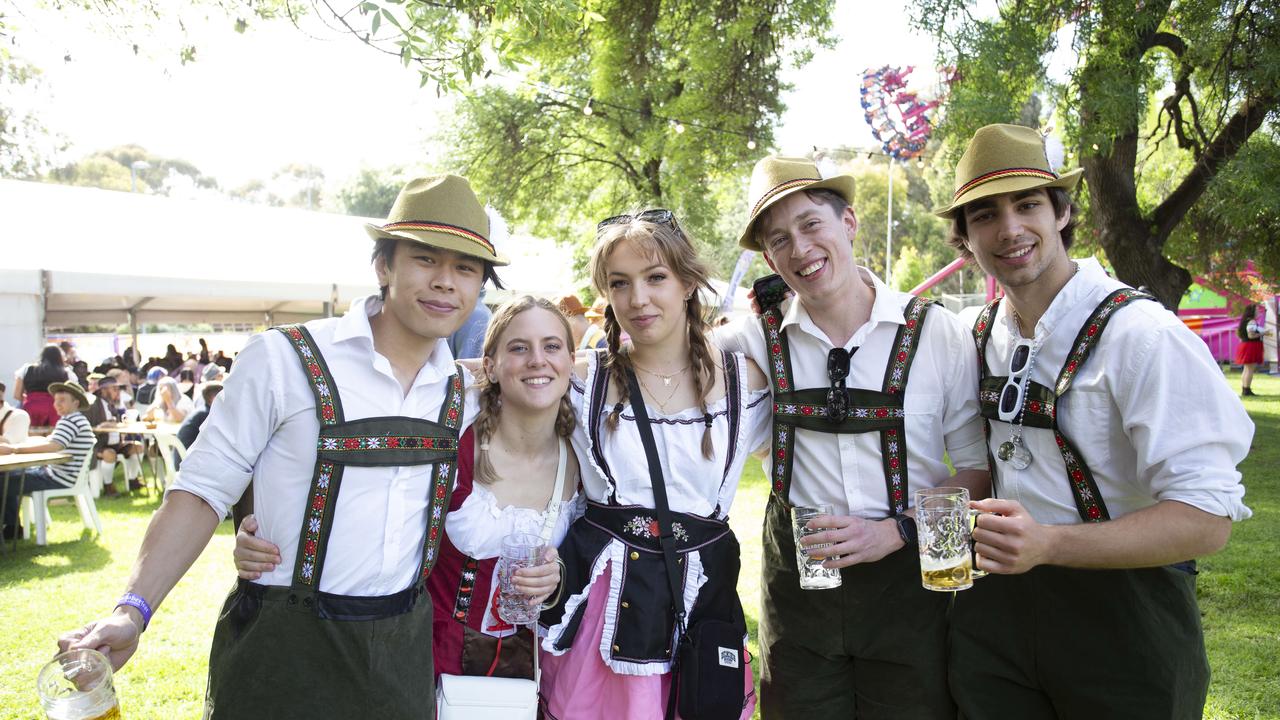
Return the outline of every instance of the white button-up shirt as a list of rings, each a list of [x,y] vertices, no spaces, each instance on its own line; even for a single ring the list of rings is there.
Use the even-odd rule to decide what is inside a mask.
[[[273,329],[252,337],[240,354],[173,486],[203,499],[223,517],[253,480],[254,512],[260,523],[259,536],[278,545],[282,562],[257,582],[269,585],[290,585],[316,459],[319,428],[313,392],[295,350],[284,335]],[[344,595],[379,596],[400,591],[412,585],[421,562],[432,483],[432,464],[412,467],[346,467],[339,492],[319,590]],[[370,320],[383,306],[376,295],[354,301],[345,317],[307,322],[307,326],[334,379],[346,420],[385,416],[404,416],[437,421],[455,366],[445,340],[441,339],[405,394],[388,360],[374,349]],[[472,420],[477,408],[475,393],[467,394],[463,430]],[[463,375],[470,388],[470,374]]]
[[[1236,466],[1248,452],[1255,427],[1212,358],[1204,341],[1155,301],[1135,301],[1114,312],[1099,341],[1057,404],[1058,427],[1082,454],[1112,519],[1166,500],[1178,500],[1212,514],[1242,520],[1252,513],[1242,502],[1244,491]],[[1094,259],[1078,260],[1079,270],[1054,299],[1035,327],[1034,340],[1039,344],[1030,378],[1052,389],[1082,326],[1106,295],[1125,286],[1108,275]],[[1019,471],[1007,462],[995,460],[999,496],[1020,502],[1039,523],[1070,524],[1081,522],[1069,485],[1064,462],[1051,430],[1024,427],[1023,438],[1034,458],[1029,468]],[[1021,336],[1008,303],[1001,302],[986,349],[987,370],[994,375],[1007,375],[1011,347]],[[991,454],[1010,437],[1012,425],[992,420]]]
[[[914,491],[943,484],[951,473],[944,459],[947,454],[956,469],[988,469],[977,395],[977,361],[971,330],[948,310],[936,305],[927,311],[904,396],[908,481],[908,506],[914,506]],[[836,513],[874,519],[886,518],[891,512],[882,458],[880,433],[830,434],[799,428],[796,433],[789,501],[797,505],[831,504]],[[868,320],[842,347],[854,353],[846,386],[880,391],[897,331],[905,323],[904,310],[912,295],[892,290],[865,268],[859,268],[864,280],[875,290],[875,300]],[[834,344],[814,322],[798,297],[786,300],[782,325],[789,345],[794,384],[798,388],[828,387],[827,357]],[[750,317],[721,329],[716,338],[728,349],[743,351],[768,373],[769,361],[764,332],[759,319]],[[766,476],[772,478],[772,454],[763,462]]]

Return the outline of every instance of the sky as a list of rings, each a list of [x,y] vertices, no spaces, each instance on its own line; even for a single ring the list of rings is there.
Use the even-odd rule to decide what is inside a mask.
[[[136,56],[129,40],[110,36],[44,10],[23,10],[6,18],[18,26],[13,50],[44,70],[45,90],[34,102],[44,125],[70,141],[69,159],[122,144],[137,143],[157,155],[184,158],[231,189],[253,178],[266,179],[288,163],[309,163],[322,168],[330,185],[348,180],[362,168],[417,164],[437,151],[428,140],[449,117],[450,99],[419,87],[419,74],[356,40],[309,21],[302,31],[287,22],[251,21],[245,34],[234,32],[232,20],[223,16],[182,18],[198,51],[195,63],[179,64],[176,49],[142,44]],[[783,77],[795,87],[784,97],[788,108],[774,134],[779,151],[799,155],[817,148],[876,145],[863,116],[858,94],[863,70],[888,64],[917,66],[911,86],[926,91],[933,81],[934,42],[908,29],[908,9],[896,2],[839,0],[833,21],[838,47],[819,51],[805,68],[788,70]]]

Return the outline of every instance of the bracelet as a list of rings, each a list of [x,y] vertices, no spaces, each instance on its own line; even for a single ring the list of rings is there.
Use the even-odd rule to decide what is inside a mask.
[[[126,592],[120,599],[116,605],[116,609],[123,606],[127,606],[135,608],[142,615],[143,623],[142,631],[145,631],[153,614],[152,609],[145,599],[139,595],[131,592]]]

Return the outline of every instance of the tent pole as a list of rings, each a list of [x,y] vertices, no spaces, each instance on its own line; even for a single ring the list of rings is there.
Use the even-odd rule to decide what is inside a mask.
[[[138,343],[138,327],[136,311],[133,308],[127,311],[130,336],[131,340],[131,346],[133,349],[133,360],[140,368],[142,364],[142,357]]]

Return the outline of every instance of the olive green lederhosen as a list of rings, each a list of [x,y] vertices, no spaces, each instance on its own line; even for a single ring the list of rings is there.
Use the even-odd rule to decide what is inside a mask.
[[[1210,677],[1195,596],[1194,562],[1175,566],[1119,570],[1087,570],[1042,566],[1020,575],[989,575],[956,597],[950,620],[950,678],[952,693],[964,718],[1086,718],[1092,720],[1147,718],[1200,718]],[[1057,422],[1057,404],[1101,337],[1109,319],[1122,305],[1151,296],[1124,288],[1106,297],[1082,326],[1053,389],[1030,382],[1023,416],[1024,432],[1054,432],[1081,522],[1103,522],[1111,518],[1082,453],[1063,433]],[[992,303],[981,312],[974,327],[980,361],[982,410],[990,438],[990,420],[998,418],[997,400],[1007,378],[989,377],[984,357],[996,304]],[[994,488],[999,492],[999,462],[992,466]]]
[[[762,316],[769,356],[774,405],[771,492],[766,511],[763,536],[762,613],[759,632],[762,661],[761,709],[763,718],[951,718],[955,714],[946,686],[945,614],[948,595],[922,589],[917,549],[907,546],[875,563],[860,564],[842,570],[842,587],[828,590],[800,589],[791,525],[789,495],[796,429],[843,434],[879,431],[887,496],[895,515],[908,510],[907,453],[903,396],[929,302],[916,298],[904,310],[905,322],[895,337],[881,391],[847,389],[849,414],[841,423],[827,417],[826,388],[795,390],[781,313],[776,307]]]
[[[459,426],[463,415],[463,386],[461,370],[451,379],[438,422],[406,417],[379,417],[345,422],[337,387],[307,330],[301,325],[278,327],[290,340],[312,385],[320,426],[316,462],[291,585],[268,587],[240,581],[225,602],[217,624],[211,652],[205,717],[219,718],[431,718],[434,712],[430,598],[424,583],[435,562],[455,474]],[[418,579],[409,588],[389,596],[368,597],[340,596],[318,591],[344,466],[412,466],[433,464],[428,522]]]

